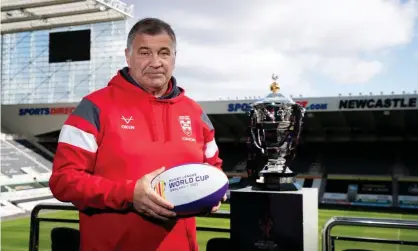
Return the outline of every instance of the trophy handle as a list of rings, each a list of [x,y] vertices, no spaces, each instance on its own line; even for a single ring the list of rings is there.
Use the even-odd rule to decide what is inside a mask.
[[[248,132],[248,136],[247,140],[248,148],[247,164],[246,169],[249,180],[252,185],[255,185],[259,176],[259,171],[264,167],[265,163],[264,159],[266,153],[260,138],[262,136],[259,134],[264,132],[258,127],[255,115],[255,112],[252,108],[247,114],[249,115]]]
[[[304,117],[303,110],[304,108],[298,104],[295,104],[293,108],[294,112],[294,119],[293,117],[294,125],[294,130],[296,133],[295,138],[298,142],[301,134],[303,121],[303,115]]]
[[[302,109],[305,109],[298,104],[294,104],[292,108],[293,108],[292,121],[291,127],[293,127],[293,128],[290,133],[292,134],[291,140],[290,141],[288,145],[288,148],[290,159],[293,159],[295,156],[296,148],[299,143],[301,132],[302,131],[303,115]]]
[[[250,143],[256,147],[258,149],[264,154],[264,149],[261,144],[260,139],[259,130],[256,126],[254,120],[255,120],[254,116],[254,112],[253,109],[250,113],[250,124],[249,128],[250,138]]]

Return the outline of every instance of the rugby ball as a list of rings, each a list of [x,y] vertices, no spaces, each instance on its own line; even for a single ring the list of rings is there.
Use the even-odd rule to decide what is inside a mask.
[[[174,205],[173,211],[178,215],[182,215],[197,214],[202,212],[206,212],[219,203],[227,192],[229,181],[227,177],[223,171],[209,164],[191,163],[193,164],[185,164],[169,168],[154,178],[151,182],[151,187],[161,196]]]

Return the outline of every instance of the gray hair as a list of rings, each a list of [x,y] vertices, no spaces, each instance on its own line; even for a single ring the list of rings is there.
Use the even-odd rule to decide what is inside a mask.
[[[136,36],[137,35],[141,34],[152,35],[158,35],[165,32],[166,33],[170,36],[170,37],[173,42],[175,48],[176,46],[176,36],[173,30],[169,24],[157,18],[146,18],[139,20],[131,29],[128,35],[127,42],[127,47],[132,54],[132,48],[133,42]]]

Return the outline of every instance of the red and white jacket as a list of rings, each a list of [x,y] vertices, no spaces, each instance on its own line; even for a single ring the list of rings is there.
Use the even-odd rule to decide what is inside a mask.
[[[129,251],[194,251],[198,250],[195,218],[182,219],[162,225],[149,221],[133,211],[132,205],[135,182],[143,176],[163,166],[167,168],[189,162],[208,163],[220,168],[222,163],[214,136],[214,128],[208,117],[196,102],[185,96],[184,90],[176,85],[176,80],[172,77],[170,89],[164,97],[156,98],[139,87],[128,74],[128,68],[124,68],[113,77],[107,86],[84,97],[75,110],[68,118],[62,128],[56,153],[49,185],[54,196],[60,201],[73,203],[80,211],[81,251],[114,251],[118,250]]]

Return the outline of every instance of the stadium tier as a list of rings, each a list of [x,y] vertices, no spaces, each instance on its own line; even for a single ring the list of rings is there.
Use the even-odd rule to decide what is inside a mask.
[[[46,133],[58,131],[63,117],[59,118],[57,124],[50,124],[42,119],[35,122],[20,120],[27,110],[18,108],[14,104],[62,103],[65,108],[69,102],[78,102],[82,96],[104,86],[107,80],[125,61],[123,49],[133,15],[133,6],[118,0],[81,0],[73,1],[41,0],[28,1],[22,0],[2,0],[1,5],[1,79],[2,85],[1,100],[2,104],[1,151],[2,165],[0,177],[1,183],[1,217],[11,216],[30,212],[35,205],[41,202],[59,202],[53,198],[48,185],[58,135]],[[38,114],[47,113],[51,115],[67,115],[72,109],[53,108],[36,110]],[[16,107],[19,116],[10,119],[3,113],[8,109],[6,104],[10,104],[11,114]],[[45,132],[44,136],[36,132]],[[33,115],[31,108],[28,114]]]
[[[305,187],[315,187],[319,189],[320,203],[341,205],[418,208],[418,160],[415,155],[418,144],[418,118],[417,95],[401,95],[399,96],[300,98],[294,98],[307,109],[301,143],[298,148],[296,158],[288,163],[292,170],[298,173],[298,182]],[[5,212],[8,216],[14,207],[26,210],[36,204],[36,201],[52,199],[47,183],[48,175],[52,165],[50,155],[54,153],[61,126],[67,117],[78,103],[58,104],[36,104],[2,105],[2,130],[10,133],[2,136],[2,181],[6,182],[2,187],[1,200],[10,203]],[[223,168],[230,177],[231,190],[246,185],[246,173],[245,169],[247,154],[247,111],[252,100],[226,101],[201,101],[201,105],[208,114],[214,125],[221,156],[224,161]]]

